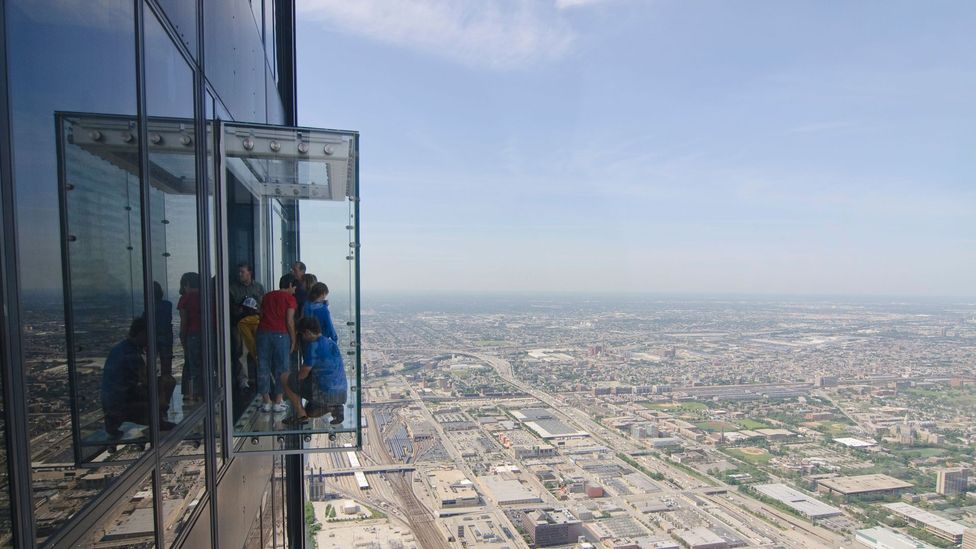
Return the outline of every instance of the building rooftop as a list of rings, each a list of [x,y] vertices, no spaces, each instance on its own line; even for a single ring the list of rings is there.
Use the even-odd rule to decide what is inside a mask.
[[[705,527],[697,527],[692,529],[678,532],[677,536],[691,547],[702,545],[706,545],[727,543],[725,539]]]
[[[836,477],[818,480],[819,484],[834,491],[847,495],[910,488],[913,484],[895,478],[884,474],[873,474],[867,475]]]
[[[877,444],[872,441],[867,441],[855,438],[850,437],[834,438],[833,441],[849,447],[858,448],[862,448],[874,446]]]
[[[783,484],[766,484],[755,486],[754,490],[785,504],[804,515],[814,519],[840,515],[844,513],[838,508],[826,504],[814,498]]]
[[[892,530],[881,527],[875,527],[856,531],[858,536],[854,539],[862,538],[874,544],[875,547],[883,547],[889,549],[934,549],[934,546],[925,543]]]
[[[590,436],[586,431],[578,431],[568,426],[559,420],[555,419],[541,419],[536,421],[530,421],[525,423],[526,427],[531,429],[544,439],[564,437],[579,437]]]
[[[554,417],[552,411],[546,408],[528,408],[524,409],[512,411],[512,416],[522,422],[539,420],[542,419],[551,419]]]
[[[527,488],[520,482],[514,479],[507,479],[495,476],[481,477],[480,481],[498,504],[511,504],[542,501],[538,495]]]
[[[564,509],[552,510],[545,510],[539,509],[527,512],[525,515],[537,524],[576,524],[580,521],[574,517],[569,511]]]
[[[923,524],[929,527],[946,533],[953,536],[962,536],[966,529],[963,525],[933,513],[905,503],[898,502],[894,503],[884,504],[884,507],[898,514]]]

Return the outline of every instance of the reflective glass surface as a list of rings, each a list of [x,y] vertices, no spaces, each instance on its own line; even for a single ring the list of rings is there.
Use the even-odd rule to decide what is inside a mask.
[[[124,117],[89,117],[68,115],[58,119],[61,141],[63,209],[66,275],[66,326],[69,333],[68,370],[70,374],[78,460],[89,462],[107,450],[115,454],[112,461],[135,458],[150,441],[148,429],[151,401],[145,352],[148,339],[144,310],[140,188],[138,176],[117,166],[136,163],[135,122]],[[115,445],[124,445],[121,454],[114,451]]]
[[[146,73],[147,107],[149,115],[149,131],[151,254],[156,316],[157,375],[160,389],[161,430],[167,431],[203,403],[205,366],[202,350],[202,330],[201,287],[205,282],[200,275],[198,252],[196,163],[193,118],[193,81],[191,69],[152,13],[147,11],[145,34],[147,54]]]
[[[358,326],[355,200],[357,140],[355,134],[317,130],[233,124],[224,124],[221,133],[225,183],[229,194],[229,208],[247,208],[247,215],[229,215],[228,237],[235,239],[228,247],[243,257],[255,256],[255,275],[268,283],[259,309],[252,311],[256,359],[256,377],[251,379],[250,391],[233,390],[235,447],[240,451],[293,451],[357,443],[359,420],[357,369],[359,362],[356,332]],[[300,252],[294,246],[299,208],[305,235]]]
[[[142,284],[137,282],[142,270],[137,242],[130,242],[133,216],[138,219],[137,202],[132,201],[135,180],[127,170],[133,156],[120,146],[114,165],[85,150],[80,144],[69,144],[63,151],[66,182],[75,185],[64,205],[74,211],[70,227],[75,239],[68,243],[57,220],[61,219],[63,186],[59,174],[58,137],[70,123],[56,124],[56,112],[81,112],[120,115],[134,121],[136,113],[135,44],[133,4],[130,0],[105,0],[94,10],[89,3],[48,0],[14,0],[4,1],[13,151],[13,167],[17,199],[18,237],[27,404],[37,537],[40,543],[119,475],[125,466],[105,466],[89,471],[73,468],[76,458],[110,450],[126,455],[139,455],[145,447],[137,443],[118,448],[94,440],[105,435],[105,416],[101,393],[105,362],[112,350],[127,339],[134,316],[142,314]],[[70,350],[66,342],[66,315],[78,314],[77,342]],[[70,283],[64,283],[62,252],[72,259]],[[69,353],[77,353],[77,379],[70,376]],[[84,203],[102,214],[88,217],[77,208]],[[138,424],[124,422],[123,432],[137,431]],[[136,130],[124,125],[114,135]],[[94,255],[86,260],[80,250]],[[77,299],[65,302],[69,294]]]
[[[123,546],[127,548],[144,549],[155,547],[154,496],[150,475],[137,485],[136,489],[125,497],[103,517],[99,524],[90,530],[87,540],[80,545],[87,547],[118,547]]]
[[[226,1],[204,2],[205,71],[218,96],[222,98],[234,119],[251,122],[264,122],[266,118],[266,100],[264,86],[266,62],[259,23],[255,19],[260,22],[261,0],[255,0],[254,13],[248,1]],[[227,24],[232,20],[236,24]]]
[[[167,17],[181,40],[193,56],[197,56],[197,4],[196,0],[157,0],[162,7]]]
[[[205,434],[204,421],[200,420],[178,445],[171,454],[163,458],[160,467],[161,493],[164,515],[162,526],[165,546],[174,546],[193,517],[198,506],[204,504],[202,500],[206,490]]]
[[[12,545],[12,521],[10,503],[10,487],[8,479],[8,466],[6,452],[6,422],[0,419],[0,547],[7,547]],[[4,406],[2,377],[0,377],[0,418],[4,417],[6,410]],[[0,336],[0,355],[2,357],[4,341]]]
[[[264,0],[264,38],[266,55],[269,67],[271,71],[272,82],[276,80],[277,71],[275,14],[276,0]]]

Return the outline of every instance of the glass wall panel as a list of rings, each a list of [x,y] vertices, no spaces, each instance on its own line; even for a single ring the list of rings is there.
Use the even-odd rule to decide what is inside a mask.
[[[234,392],[234,435],[239,437],[238,451],[268,451],[268,438],[274,451],[294,451],[358,443],[359,418],[356,329],[358,325],[355,199],[356,195],[356,134],[299,128],[288,128],[224,123],[220,138],[224,161],[223,184],[231,191],[234,207],[247,208],[242,214],[228,216],[228,238],[240,241],[241,254],[250,246],[260,262],[255,269],[272,284],[255,314],[255,334],[257,361],[256,393]],[[300,257],[295,246],[299,206],[309,213],[301,216],[305,236]]]
[[[197,49],[197,4],[196,0],[157,0],[180,39],[195,58],[198,54]]]
[[[82,115],[59,115],[62,204],[65,275],[66,315],[69,345],[68,364],[75,427],[76,459],[87,463],[115,445],[125,445],[126,451],[111,460],[138,457],[139,446],[149,443],[148,423],[150,414],[149,371],[143,355],[147,344],[147,326],[143,314],[144,308],[140,189],[138,176],[117,166],[138,164],[134,120],[124,117],[90,117]]]
[[[276,81],[277,72],[276,39],[276,22],[275,18],[276,12],[276,0],[264,0],[264,32],[265,54],[272,78],[272,82]]]
[[[112,349],[126,339],[134,316],[142,314],[142,285],[131,283],[143,275],[135,243],[129,251],[130,217],[138,217],[138,210],[126,210],[133,188],[123,166],[111,164],[75,145],[63,151],[72,164],[70,208],[83,202],[103,211],[99,219],[75,216],[72,228],[76,240],[67,243],[57,222],[61,214],[57,136],[62,127],[55,124],[55,114],[60,111],[113,114],[134,121],[136,113],[135,48],[133,2],[129,0],[103,0],[95,10],[89,3],[54,0],[12,0],[4,1],[13,150],[17,202],[19,261],[22,295],[24,354],[38,542],[57,529],[119,474],[125,466],[108,466],[89,471],[72,468],[75,458],[89,450],[78,445],[71,426],[82,423],[90,435],[106,435],[101,392],[103,366]],[[65,294],[77,284],[78,303],[67,303],[86,327],[70,351],[79,353],[77,380],[69,376]],[[62,249],[86,250],[106,258],[104,263],[77,264],[70,287],[62,282]],[[119,452],[139,454],[143,447],[129,445]],[[84,401],[72,398],[72,386],[84,393]],[[77,423],[72,423],[72,404],[78,412]],[[108,452],[109,446],[92,448],[93,452]],[[126,154],[122,148],[118,156],[121,163]]]
[[[250,2],[241,1],[204,2],[205,70],[209,80],[235,120],[250,122],[264,122],[266,118],[266,103],[264,83],[266,62],[259,23],[245,24],[256,20]],[[255,4],[256,13],[260,22],[261,0],[252,0]],[[227,24],[231,20],[242,24]]]
[[[273,75],[269,68],[266,78],[267,100],[267,122],[270,124],[284,124],[286,121],[285,111],[281,101],[274,75]]]
[[[152,12],[148,10],[145,22],[147,110],[149,117],[150,209],[153,275],[157,326],[156,342],[162,431],[168,430],[196,408],[202,405],[205,369],[202,351],[201,285],[207,282],[201,279],[198,252],[196,165],[193,116],[193,78],[191,69]]]
[[[91,529],[86,541],[81,544],[82,547],[122,547],[138,549],[145,549],[156,547],[155,540],[154,497],[150,475],[137,485],[136,489],[125,497],[121,498],[112,510],[104,516],[100,524]]]
[[[169,547],[175,546],[186,527],[190,525],[196,510],[202,503],[206,490],[205,434],[204,421],[200,420],[170,455],[162,459],[160,468],[161,488],[164,516],[162,527],[164,543]]]

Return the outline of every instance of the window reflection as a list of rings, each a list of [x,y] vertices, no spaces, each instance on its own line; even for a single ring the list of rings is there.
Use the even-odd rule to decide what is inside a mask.
[[[93,122],[73,115],[61,118],[62,152],[62,175],[66,285],[69,370],[71,374],[76,437],[79,441],[78,458],[87,462],[114,443],[132,443],[129,454],[140,444],[150,442],[147,430],[150,412],[149,375],[144,357],[147,340],[147,328],[143,313],[143,278],[139,179],[118,165],[135,161],[136,151],[133,121],[122,118],[104,118]],[[157,317],[165,314],[165,303],[156,306]]]
[[[113,347],[104,362],[101,384],[101,402],[104,420],[104,430],[108,441],[122,441],[125,436],[129,442],[135,436],[145,436],[128,434],[122,428],[127,424],[148,425],[151,415],[151,403],[147,364],[143,358],[148,340],[147,322],[143,316],[132,320],[127,337]],[[171,394],[174,382],[161,377],[158,386],[161,395],[159,402],[163,402],[162,394]],[[165,421],[161,427],[165,430],[171,429],[173,424]]]
[[[144,481],[138,484],[136,489],[126,497],[107,514],[102,522],[91,531],[86,542],[81,545],[85,547],[107,547],[148,548],[155,547],[154,498],[150,475]]]
[[[174,546],[202,502],[206,490],[205,429],[202,419],[184,438],[170,455],[163,459],[160,470],[161,486],[161,493],[163,500],[164,517],[163,524],[165,545]]]
[[[121,465],[82,471],[71,467],[77,457],[106,450],[105,446],[89,447],[81,443],[105,430],[100,395],[101,369],[111,348],[126,337],[133,318],[142,313],[142,283],[132,284],[142,276],[138,239],[130,244],[129,216],[138,220],[138,185],[130,170],[135,154],[127,157],[120,146],[116,164],[104,161],[72,143],[60,151],[71,172],[60,174],[55,113],[61,111],[118,114],[136,120],[135,41],[133,4],[132,0],[101,0],[97,11],[87,3],[50,0],[6,0],[4,4],[14,175],[17,199],[18,237],[27,407],[38,543],[57,530],[126,468]],[[71,352],[77,352],[80,367],[74,379],[69,374],[65,327],[65,288],[76,291],[78,320],[84,325]],[[75,214],[74,242],[66,243],[58,223],[62,199],[77,210],[82,203],[102,215],[86,219]],[[70,281],[62,277],[62,252],[66,246],[80,261]],[[143,453],[142,445],[119,446],[113,455],[126,461]],[[74,189],[65,197],[59,176],[67,175]],[[84,259],[84,252],[103,258],[103,263]],[[118,128],[114,135],[137,130],[134,126]],[[72,431],[80,422],[84,430]]]
[[[167,428],[169,423],[179,423],[204,401],[202,338],[201,281],[198,254],[196,162],[194,142],[192,71],[157,19],[147,10],[145,29],[147,54],[146,71],[147,110],[149,114],[150,209],[153,280],[164,296],[164,302],[175,303],[173,322],[157,328],[157,350],[160,383],[173,386],[161,405],[161,428]]]
[[[12,545],[12,521],[9,494],[9,488],[6,449],[6,421],[0,420],[0,547],[8,547]],[[3,396],[3,388],[2,379],[0,379],[0,418],[2,418],[5,411]],[[4,341],[0,337],[0,353],[2,353]]]

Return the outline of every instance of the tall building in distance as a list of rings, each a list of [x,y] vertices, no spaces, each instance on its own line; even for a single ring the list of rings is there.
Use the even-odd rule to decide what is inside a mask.
[[[937,470],[937,477],[936,490],[938,494],[949,496],[955,496],[966,492],[968,487],[969,470],[963,467],[956,467],[952,468],[945,468]]]

